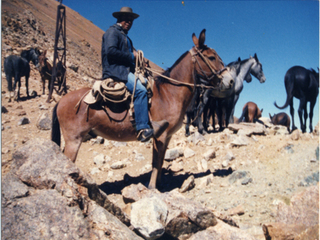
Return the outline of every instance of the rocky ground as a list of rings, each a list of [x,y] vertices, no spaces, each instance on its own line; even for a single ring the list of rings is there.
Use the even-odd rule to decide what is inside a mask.
[[[183,193],[184,196],[202,204],[210,209],[231,215],[241,228],[246,230],[252,234],[263,239],[262,224],[274,221],[277,205],[280,201],[289,204],[292,195],[303,190],[308,186],[316,184],[319,180],[319,162],[317,153],[319,144],[318,134],[302,133],[298,132],[290,135],[274,135],[275,131],[270,128],[266,128],[266,135],[253,135],[245,138],[245,142],[238,145],[232,143],[239,137],[227,128],[224,132],[207,134],[202,138],[193,139],[195,134],[188,138],[184,136],[184,131],[182,127],[172,138],[169,149],[183,149],[184,155],[164,163],[163,184],[160,191],[168,191],[181,187],[184,181],[190,176],[194,176],[195,187]],[[121,194],[123,188],[131,184],[141,182],[147,186],[150,177],[152,153],[152,143],[128,142],[122,143],[105,140],[101,142],[97,139],[91,139],[82,144],[76,164],[81,169],[91,175],[94,179],[108,195],[109,199],[121,207],[125,207]],[[2,174],[5,175],[10,163],[13,152],[28,140],[37,137],[50,138],[50,130],[41,130],[37,127],[38,119],[45,113],[51,114],[54,103],[46,103],[46,96],[42,96],[17,102],[9,103],[6,97],[5,85],[2,81],[2,106],[7,109],[7,113],[2,113]],[[215,152],[215,157],[206,160],[204,155],[209,151]],[[30,87],[36,90],[38,86],[37,81],[31,78]],[[23,118],[29,119],[29,123],[20,125]],[[236,173],[245,173],[246,175],[233,178]]]
[[[264,134],[241,137],[241,142],[237,142],[241,136],[228,129],[208,134],[203,137],[196,135],[196,129],[192,129],[192,134],[190,138],[185,137],[183,127],[173,136],[168,148],[182,150],[183,154],[173,159],[164,162],[161,191],[165,192],[181,187],[190,176],[194,177],[195,186],[181,194],[186,197],[200,203],[214,211],[225,213],[233,218],[241,228],[260,239],[264,239],[261,225],[275,220],[277,205],[281,202],[288,204],[292,195],[303,190],[308,186],[317,184],[319,180],[319,135],[318,126],[314,133],[302,133],[297,131],[290,135],[286,133],[281,129],[277,130],[263,119],[271,127],[266,127]],[[108,198],[120,207],[125,207],[121,194],[123,188],[133,183],[142,183],[147,186],[150,177],[152,154],[152,143],[127,142],[121,143],[98,139],[92,139],[82,143],[76,164],[79,168],[90,174],[93,178],[108,195]],[[12,154],[28,140],[39,137],[50,139],[50,130],[39,129],[38,122],[41,117],[47,116],[50,120],[52,109],[60,97],[55,95],[55,100],[47,103],[47,95],[40,96],[41,90],[40,75],[31,63],[31,75],[29,81],[29,90],[37,92],[37,96],[27,99],[23,79],[21,90],[22,99],[18,102],[8,102],[8,96],[7,85],[2,67],[1,97],[2,101],[2,112],[1,116],[2,130],[1,144],[2,158],[2,175],[7,174],[12,158]],[[68,43],[67,84],[70,91],[85,86],[89,86],[93,83],[84,73],[100,72],[97,55],[95,61],[90,62],[86,57],[86,51],[91,51],[87,44],[76,44],[69,39]],[[15,47],[22,47],[21,40],[22,33],[18,30],[13,33],[9,20],[2,25],[9,27],[3,27],[2,59],[9,54],[18,54]],[[44,47],[52,49],[53,38],[43,38],[37,42]],[[24,27],[25,31],[33,31],[22,17],[18,23]],[[205,155],[210,151],[214,153],[210,158]],[[32,39],[32,33],[27,36]],[[52,51],[48,53],[52,57]]]

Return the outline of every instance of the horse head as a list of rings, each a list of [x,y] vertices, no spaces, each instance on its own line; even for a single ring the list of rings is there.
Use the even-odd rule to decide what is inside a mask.
[[[191,55],[193,60],[196,64],[195,65],[195,74],[199,77],[201,82],[216,87],[220,87],[224,76],[229,74],[228,79],[226,84],[229,88],[234,82],[234,80],[230,78],[230,75],[226,69],[220,57],[214,49],[208,47],[205,43],[205,29],[203,29],[200,34],[198,39],[194,33],[192,35],[193,42],[195,46],[190,50]]]
[[[253,65],[252,65],[250,73],[258,79],[259,79],[260,83],[262,83],[266,81],[266,78],[264,74],[262,69],[262,65],[259,61],[256,53],[254,56],[255,57],[251,57],[250,55],[250,59],[254,59],[255,60]]]
[[[51,70],[51,66],[48,62],[47,59],[48,61],[47,54],[47,50],[44,50],[38,58],[39,62],[39,68],[38,68],[40,72],[44,70],[45,71],[44,69],[48,69]]]
[[[39,63],[38,59],[40,52],[38,49],[39,48],[31,48],[28,50],[23,50],[20,55],[21,57],[25,59],[29,62],[32,61],[34,65],[38,68],[39,68]]]

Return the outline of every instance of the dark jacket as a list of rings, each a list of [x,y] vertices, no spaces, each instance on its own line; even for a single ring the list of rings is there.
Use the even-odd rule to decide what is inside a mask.
[[[120,25],[114,24],[105,32],[102,38],[102,48],[101,52],[103,73],[102,71],[102,78],[105,79],[109,77],[113,78],[120,81],[127,82],[129,72],[134,73],[135,70],[134,65],[134,57],[128,46],[128,39],[133,49],[132,41],[123,31]]]

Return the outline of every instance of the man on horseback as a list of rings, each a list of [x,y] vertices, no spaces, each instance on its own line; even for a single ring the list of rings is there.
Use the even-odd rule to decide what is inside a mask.
[[[128,90],[132,94],[135,83],[135,58],[137,57],[137,53],[133,47],[132,41],[127,35],[133,24],[133,20],[139,17],[139,15],[133,12],[130,7],[122,7],[119,12],[114,12],[113,15],[117,20],[116,24],[112,25],[104,34],[102,40],[102,47],[101,56],[102,54],[103,79],[112,78],[116,81],[121,81],[125,83]],[[149,126],[148,103],[148,99],[147,90],[141,82],[137,80],[134,99],[135,120],[138,140],[144,142],[145,142],[155,135],[154,130]],[[160,126],[162,132],[166,126]]]

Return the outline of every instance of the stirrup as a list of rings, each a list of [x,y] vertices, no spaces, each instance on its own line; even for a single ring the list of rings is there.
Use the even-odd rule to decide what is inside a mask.
[[[154,130],[150,128],[148,129],[144,129],[140,130],[138,134],[137,139],[142,142],[147,142],[152,136],[153,138],[154,132]]]

